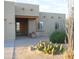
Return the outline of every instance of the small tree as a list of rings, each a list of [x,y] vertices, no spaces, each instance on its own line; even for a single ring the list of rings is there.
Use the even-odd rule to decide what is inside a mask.
[[[73,20],[71,16],[70,16],[67,21],[67,31],[66,32],[68,40],[68,49],[70,46],[73,50],[73,45],[74,37],[73,24]]]
[[[70,8],[71,13],[70,11],[69,14],[66,25],[67,31],[66,32],[68,40],[68,45],[67,50],[64,54],[64,59],[73,59],[73,54],[74,56],[73,52],[74,48],[74,13],[73,15],[74,11],[74,7],[70,7],[71,9]],[[72,0],[70,0],[70,1],[71,1]]]
[[[73,20],[71,16],[70,16],[67,21],[66,27],[67,25],[67,31],[66,32],[68,40],[68,44],[66,52],[64,54],[64,59],[73,59],[73,48],[74,44],[73,46],[74,36],[74,35],[73,31],[74,33],[73,28]]]

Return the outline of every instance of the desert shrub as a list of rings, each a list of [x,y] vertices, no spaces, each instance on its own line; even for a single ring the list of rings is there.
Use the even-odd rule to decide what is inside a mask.
[[[36,47],[38,50],[43,52],[47,54],[60,54],[64,52],[65,51],[64,47],[60,44],[54,44],[50,42],[42,41],[40,42],[36,45]]]
[[[49,38],[52,43],[64,43],[65,42],[65,38],[66,36],[65,32],[61,32],[57,31],[53,33],[52,33]]]

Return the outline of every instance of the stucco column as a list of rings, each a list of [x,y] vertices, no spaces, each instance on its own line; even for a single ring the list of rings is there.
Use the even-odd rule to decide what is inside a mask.
[[[36,19],[36,32],[38,32],[38,28],[39,18],[38,16]]]

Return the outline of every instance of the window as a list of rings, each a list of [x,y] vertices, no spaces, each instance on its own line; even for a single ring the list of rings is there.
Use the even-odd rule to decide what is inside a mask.
[[[42,31],[40,32],[44,31],[44,21],[43,23],[42,21],[38,23],[38,27],[39,31]]]
[[[59,23],[56,22],[55,25],[55,30],[58,30],[59,28]]]
[[[16,31],[19,32],[20,30],[20,22],[17,22],[16,25]]]

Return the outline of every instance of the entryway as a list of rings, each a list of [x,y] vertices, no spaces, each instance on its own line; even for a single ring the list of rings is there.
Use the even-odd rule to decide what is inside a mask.
[[[16,15],[15,20],[15,25],[16,29],[15,27],[16,33],[16,38],[19,37],[31,37],[31,33],[36,33],[38,30],[38,16],[26,16]]]
[[[16,18],[16,36],[27,36],[28,34],[28,18]]]

